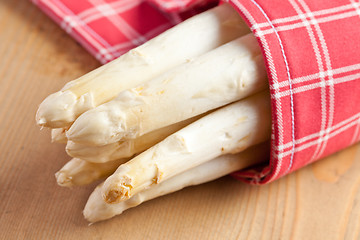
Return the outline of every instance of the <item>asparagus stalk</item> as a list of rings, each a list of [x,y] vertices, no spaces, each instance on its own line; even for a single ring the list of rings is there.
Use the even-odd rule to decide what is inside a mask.
[[[93,145],[103,145],[127,139],[135,138],[154,130],[183,120],[222,106],[263,90],[267,87],[266,72],[258,43],[251,33],[207,53],[187,63],[181,65],[169,71],[134,88],[126,90],[120,93],[117,98],[86,112],[79,117],[67,132],[68,139],[77,142]]]
[[[219,178],[235,171],[237,171],[264,161],[267,159],[269,151],[269,143],[267,142],[252,147],[245,151],[237,154],[230,154],[221,156],[175,176],[167,180],[156,185],[153,185],[129,199],[125,201],[115,204],[108,204],[103,201],[101,192],[102,184],[97,187],[90,196],[85,206],[83,213],[85,218],[92,223],[108,219],[120,214],[127,209],[137,206],[142,203],[149,200],[174,192],[189,186],[201,184]]]
[[[147,149],[156,144],[164,139],[168,136],[184,127],[198,119],[204,115],[200,115],[165,127],[146,134],[137,138],[99,146],[91,146],[71,141],[67,142],[66,150],[69,155],[75,158],[79,158],[85,160],[96,163],[103,163],[117,159],[130,157]]]
[[[156,145],[145,151],[126,163],[121,165],[105,182],[102,188],[102,195],[107,203],[114,203],[126,200],[153,184],[159,183],[171,177],[219,156],[224,154],[240,152],[248,147],[263,141],[269,138],[271,125],[269,96],[267,92],[260,93],[222,108],[198,120],[168,137]]]
[[[78,186],[89,184],[97,180],[107,177],[113,173],[121,164],[129,160],[129,158],[120,159],[104,163],[93,163],[77,158],[73,158],[60,169],[55,175],[58,185],[65,187],[69,187]]]
[[[119,58],[65,85],[60,91],[50,95],[40,104],[36,117],[37,123],[41,126],[54,128],[67,127],[81,114],[86,111],[112,99],[120,92],[126,89],[133,87],[154,77],[167,70],[204,53],[251,31],[248,28],[236,11],[226,3],[220,6],[195,16],[172,28],[142,45],[130,51]]]

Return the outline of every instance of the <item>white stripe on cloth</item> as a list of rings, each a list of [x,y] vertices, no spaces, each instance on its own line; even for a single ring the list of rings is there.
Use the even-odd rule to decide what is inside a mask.
[[[315,54],[319,72],[324,72],[324,64],[323,64],[321,52],[313,30],[309,22],[306,18],[302,18],[303,24],[306,28],[309,38],[313,48],[313,51]],[[327,120],[327,108],[326,93],[326,88],[325,90],[326,81],[325,79],[322,75],[320,78],[321,86],[321,130],[325,129]],[[298,14],[304,16],[304,12],[302,11],[300,7],[295,1],[296,0],[289,0],[290,3],[294,9],[297,13]],[[317,146],[317,148],[314,153],[314,156],[316,152],[317,154],[318,148],[321,146]]]
[[[360,116],[357,122],[357,125],[352,138],[351,143],[352,144],[353,144],[358,140],[360,136],[359,137],[360,127]]]
[[[316,11],[313,11],[310,15],[315,17],[325,15],[329,15],[329,14],[342,12],[348,10],[352,10],[353,7],[360,7],[360,3],[355,2],[352,4],[350,4],[332,8],[324,9]],[[277,25],[281,23],[287,23],[296,21],[300,21],[303,18],[309,18],[310,16],[306,14],[302,15],[296,15],[289,17],[281,18],[272,20],[271,22],[273,25]],[[265,22],[263,23],[258,23],[257,26],[259,28],[271,27],[270,26],[269,22]]]
[[[121,1],[111,2],[104,5],[100,4],[98,5],[83,11],[83,12],[79,13],[78,16],[85,23],[89,23],[93,21],[97,20],[103,17],[104,16],[108,16],[122,13],[139,5],[144,0],[123,0]]]
[[[311,90],[318,88],[322,88],[326,86],[334,85],[342,83],[350,82],[351,81],[358,80],[360,77],[360,73],[354,73],[356,74],[348,75],[347,75],[343,77],[334,78],[331,83],[328,81],[322,82],[318,82],[300,86],[301,87],[295,87],[293,88],[293,92],[294,94],[303,92]],[[291,91],[287,90],[283,90],[285,91],[280,92],[278,97],[281,98],[289,95]]]
[[[72,35],[75,39],[79,41],[88,51],[95,55],[96,52],[100,49],[111,46],[110,45],[109,43],[108,43],[100,36],[94,31],[85,24],[82,23],[80,19],[77,19],[80,24],[75,27],[79,34],[80,35],[73,33]],[[66,15],[67,16],[72,16],[76,19],[76,15],[60,1],[57,2],[58,5],[54,4],[54,2],[48,0],[47,4],[51,10],[55,12],[58,16],[64,19]],[[98,58],[98,60],[104,63],[107,59]],[[66,23],[60,23],[60,25],[64,24]]]
[[[128,51],[129,47],[133,47],[133,43],[129,42],[125,42],[118,44],[117,44],[105,49],[101,49],[100,52],[104,53],[105,52],[110,52],[116,57],[118,57],[124,53]],[[172,26],[172,25],[168,23],[164,23],[164,24],[157,26],[159,27],[154,28],[150,31],[143,35],[145,38],[149,39],[155,36],[164,31]]]
[[[353,0],[350,0],[352,6],[356,11],[359,16],[360,16],[360,3]]]
[[[350,125],[354,125],[358,120],[359,122],[360,114],[360,113],[358,113],[332,126],[328,129],[325,131],[332,132],[337,129],[342,129],[341,132],[347,129],[348,127],[345,126]],[[295,143],[296,145],[300,145],[310,140],[315,138],[319,138],[321,134],[320,132],[317,132],[304,137],[303,137],[299,139],[296,139]],[[292,146],[292,142],[289,142],[283,145],[275,146],[275,149],[278,151],[283,151],[291,147]],[[289,152],[289,150],[285,151],[288,152]],[[316,142],[317,140],[313,141]]]
[[[274,31],[280,47],[286,69],[289,85],[290,99],[290,103],[291,123],[291,131],[292,147],[290,160],[288,168],[286,171],[287,172],[290,170],[293,164],[293,159],[295,151],[295,125],[294,118],[295,120],[294,111],[294,104],[292,88],[291,76],[288,62],[282,42],[282,41],[278,33],[275,28],[271,23],[270,19],[269,18],[262,8],[258,4],[255,0],[251,0],[256,6],[264,16],[270,24]],[[281,166],[276,174],[278,175],[281,168]]]
[[[295,84],[303,83],[309,81],[318,79],[321,76],[327,77],[331,73],[334,77],[339,74],[347,73],[353,71],[360,70],[360,62],[359,64],[355,64],[338,68],[333,69],[332,72],[321,72],[305,76],[299,77],[292,79],[292,83],[294,87]],[[278,87],[281,88],[289,86],[287,81],[282,81],[284,82],[280,82]],[[270,85],[270,89],[273,89],[272,85],[271,87]]]
[[[137,0],[133,1],[127,0],[119,2],[105,3],[107,2],[93,0],[93,7],[83,11],[80,16],[76,15],[61,2],[57,2],[57,5],[50,1],[47,3],[56,14],[64,20],[59,24],[64,30],[70,34],[77,40],[102,63],[105,63],[125,53],[131,47],[137,46],[172,26],[172,23],[167,22],[149,31],[145,35],[140,34],[123,20],[119,25],[119,18],[114,20],[108,16],[118,17],[118,14],[122,12],[137,6],[145,0]],[[120,31],[123,34],[130,40],[113,46],[112,46],[103,38],[90,27],[86,24],[99,18],[106,18],[115,25]]]
[[[111,11],[115,12],[115,14],[107,15],[106,16],[107,12],[111,10],[111,6],[108,5],[105,1],[101,0],[90,0],[90,3],[93,4],[96,9],[105,17],[123,34],[136,46],[141,44],[147,41],[147,39],[139,33],[127,22],[121,17],[113,10]],[[96,6],[100,6],[99,5],[103,6],[101,8],[97,8]]]
[[[329,131],[329,134],[324,137],[320,137],[319,136],[325,134],[322,132],[323,133],[319,132],[315,134],[318,136],[318,137],[318,138],[310,142],[309,142],[297,147],[295,147],[295,152],[298,152],[310,147],[314,146],[315,144],[319,145],[320,143],[324,141],[328,141],[329,139],[334,137],[352,127],[358,124],[359,118],[360,117],[359,114],[350,117],[355,120],[351,122],[336,130],[332,132],[331,131],[331,130],[326,129],[326,131]],[[290,150],[281,153],[281,157],[285,157],[291,154],[292,150]]]
[[[325,93],[328,88],[328,95],[329,99],[328,112],[327,116],[328,118],[327,127],[325,128],[329,129],[333,123],[334,116],[335,102],[335,96],[334,81],[333,77],[331,59],[325,39],[319,24],[318,24],[316,19],[312,15],[311,19],[314,23],[315,31],[320,42],[321,47],[323,55],[325,59],[325,64],[326,68],[325,72],[329,73],[327,82],[324,77],[325,86],[324,87]],[[322,145],[316,155],[315,152],[312,159],[318,159],[323,153],[325,149],[327,144],[327,140],[322,142]],[[298,0],[301,5],[304,9],[309,16],[311,11],[307,4],[302,0]],[[327,137],[329,133],[325,130],[325,139],[329,139]]]
[[[344,13],[342,13],[317,19],[317,23],[324,23],[339,20],[348,18],[353,17],[358,15],[358,14],[355,10]],[[304,24],[304,22],[300,22],[298,23],[285,25],[283,26],[278,26],[275,28],[277,32],[279,32],[297,29],[297,28],[301,28],[305,27]],[[272,34],[274,31],[274,29],[270,28],[271,29],[263,30],[261,33],[264,35]],[[314,23],[310,21],[307,24],[313,25]]]

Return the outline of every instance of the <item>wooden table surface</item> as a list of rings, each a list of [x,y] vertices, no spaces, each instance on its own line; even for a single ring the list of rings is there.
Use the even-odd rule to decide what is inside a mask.
[[[0,0],[0,196],[0,239],[328,239],[360,239],[360,144],[355,145],[268,185],[259,187],[246,185],[228,177],[195,187],[191,187],[170,195],[156,199],[129,210],[114,219],[89,226],[82,216],[82,208],[95,185],[70,189],[58,187],[53,174],[70,158],[65,154],[63,145],[50,143],[48,130],[39,130],[35,123],[35,114],[38,104],[49,94],[57,90],[67,82],[99,66],[98,62],[56,25],[27,0]]]

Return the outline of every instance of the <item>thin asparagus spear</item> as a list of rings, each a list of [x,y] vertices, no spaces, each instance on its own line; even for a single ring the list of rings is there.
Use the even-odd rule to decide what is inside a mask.
[[[219,178],[228,174],[265,161],[267,159],[269,152],[269,143],[267,142],[252,147],[245,151],[237,154],[230,154],[221,156],[175,176],[159,184],[151,186],[128,200],[115,204],[108,204],[103,201],[101,193],[102,183],[97,187],[90,196],[85,206],[83,213],[85,218],[92,223],[108,219],[120,214],[127,209],[137,206],[142,203],[149,200],[174,192],[189,186],[201,184]]]
[[[252,33],[228,43],[199,57],[194,60],[179,66],[135,88],[124,91],[113,100],[86,112],[79,117],[67,132],[68,139],[77,142],[93,145],[103,145],[123,140],[137,137],[154,130],[186,119],[235,101],[267,88],[266,72],[258,44]]]
[[[121,164],[129,160],[129,158],[120,159],[104,163],[91,163],[87,161],[77,158],[73,158],[60,169],[55,175],[58,185],[65,187],[69,187],[78,186],[89,184],[97,180],[107,177],[113,173]]]
[[[51,130],[51,142],[63,143],[67,143],[66,130],[68,129],[64,128],[56,128]]]
[[[112,99],[121,91],[133,87],[154,77],[167,70],[204,53],[238,37],[250,32],[247,26],[235,10],[227,4],[223,5],[193,17],[182,23],[172,28],[142,45],[130,51],[119,58],[65,85],[60,91],[50,95],[40,104],[36,118],[38,124],[42,126],[54,128],[65,127],[69,126],[79,115],[86,111]]]
[[[126,200],[153,184],[159,183],[171,177],[219,156],[224,154],[240,152],[248,147],[269,139],[271,124],[269,96],[268,92],[263,92],[222,108],[198,120],[168,137],[156,145],[145,151],[126,163],[121,165],[105,182],[102,189],[102,195],[107,203],[114,203]]]
[[[79,158],[85,160],[96,163],[102,163],[113,160],[122,158],[126,158],[130,157],[147,149],[161,141],[168,136],[184,127],[198,119],[204,115],[200,115],[195,117],[167,126],[146,134],[137,138],[118,142],[100,146],[91,146],[70,141],[67,142],[66,150],[69,155],[75,158]]]

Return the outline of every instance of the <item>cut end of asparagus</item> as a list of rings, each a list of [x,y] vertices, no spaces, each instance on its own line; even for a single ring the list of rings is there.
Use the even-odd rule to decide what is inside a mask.
[[[118,202],[118,200],[120,197],[121,193],[117,190],[111,190],[111,191],[107,193],[104,197],[105,202],[110,203],[114,203]]]
[[[111,176],[105,181],[103,186],[102,189],[102,195],[105,202],[111,204],[118,203],[126,200],[130,198],[131,196],[132,183],[132,179],[130,177],[124,176],[122,178],[114,180],[115,176]]]
[[[101,193],[101,188],[104,184],[100,184],[92,193],[89,198],[87,202],[83,211],[83,214],[86,220],[93,223],[111,218],[117,215],[130,208],[140,205],[146,199],[140,194],[135,195],[130,199],[126,201],[121,202],[117,204],[109,204],[103,201]]]
[[[65,173],[61,171],[55,173],[56,180],[58,185],[64,187],[71,187],[73,186],[72,179],[71,177],[70,177]]]
[[[80,114],[85,111],[89,109],[94,108],[93,98],[91,93],[84,94],[79,98],[73,93],[70,91],[59,91],[48,96],[40,105],[37,112],[36,117],[37,124],[44,127],[59,128],[66,127],[70,125],[76,118]]]

